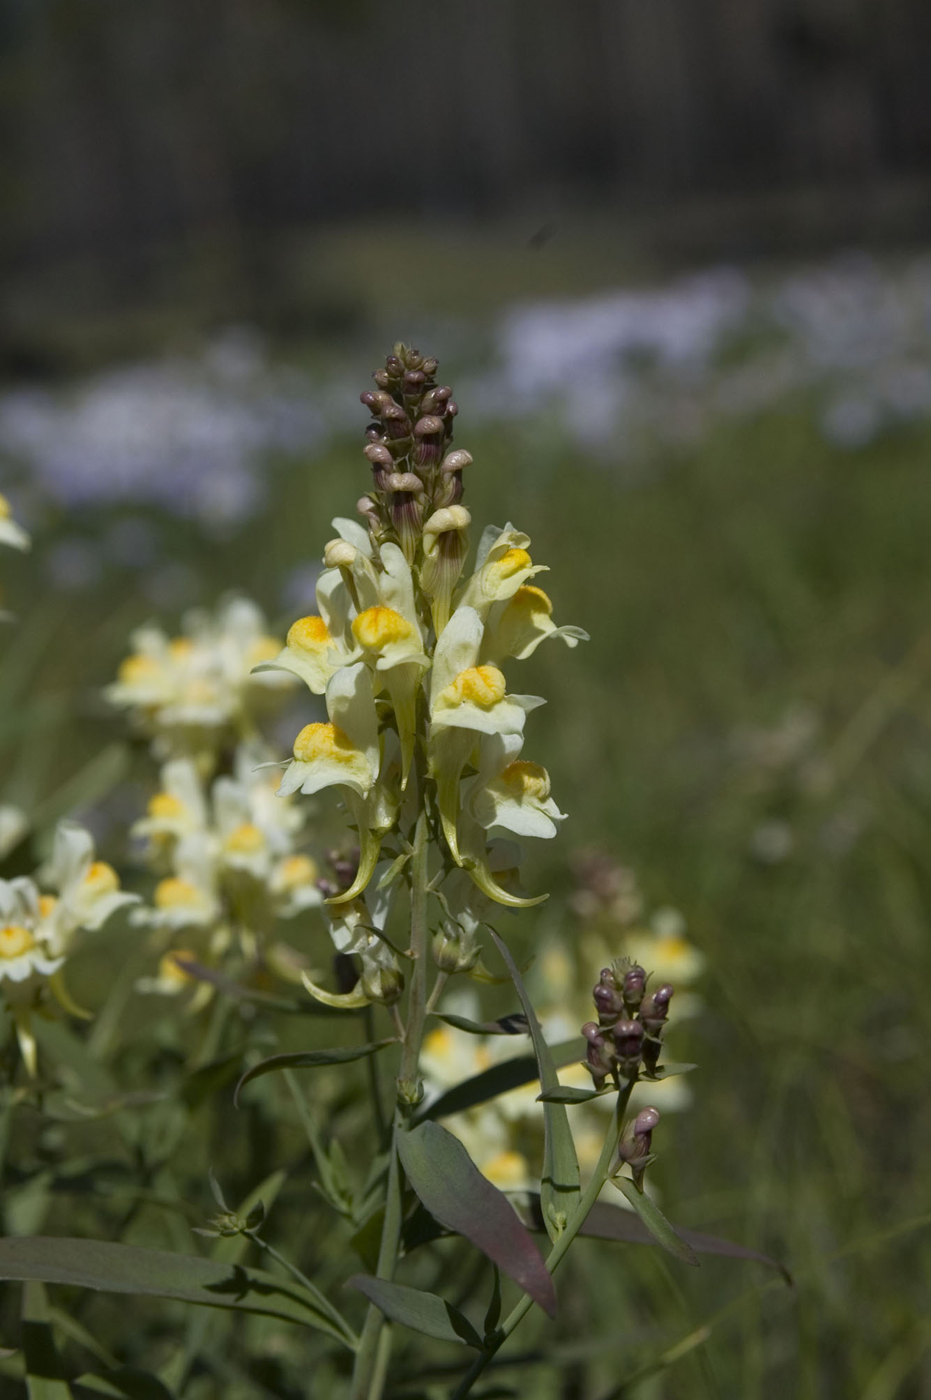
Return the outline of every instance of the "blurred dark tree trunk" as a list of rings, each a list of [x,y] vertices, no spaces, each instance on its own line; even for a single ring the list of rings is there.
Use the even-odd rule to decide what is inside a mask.
[[[8,0],[0,10],[0,111],[5,159],[0,177],[1,245],[7,254],[39,260],[71,253],[101,255],[140,275],[134,250],[160,240],[212,239],[225,256],[250,258],[250,232],[341,215],[507,210],[554,198],[772,188],[791,182],[858,182],[884,175],[926,176],[931,152],[931,5],[925,0],[533,0],[452,0],[387,7],[372,0],[159,0],[143,5],[106,0]]]

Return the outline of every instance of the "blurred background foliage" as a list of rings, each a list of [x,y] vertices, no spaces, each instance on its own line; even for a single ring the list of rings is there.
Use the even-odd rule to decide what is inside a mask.
[[[520,1335],[521,1367],[489,1372],[498,1384],[552,1399],[604,1400],[631,1373],[638,1400],[704,1395],[882,1400],[931,1396],[928,1077],[931,874],[931,583],[927,545],[931,487],[931,259],[928,252],[931,16],[918,1],[747,0],[696,7],[685,0],[383,7],[236,0],[198,5],[9,0],[0,10],[0,121],[3,133],[0,436],[4,489],[35,538],[31,556],[4,559],[6,603],[19,619],[2,641],[1,795],[27,809],[38,834],[6,859],[4,875],[27,871],[58,815],[76,813],[132,881],[125,831],[153,788],[153,769],[100,699],[136,623],[244,589],[281,628],[312,605],[313,572],[333,514],[348,514],[366,482],[357,391],[399,335],[438,356],[462,408],[457,444],[474,453],[466,499],[476,522],[515,520],[550,567],[558,618],[590,630],[588,647],[536,653],[525,686],[550,698],[532,733],[569,822],[534,878],[552,901],[508,925],[525,958],[552,939],[580,947],[569,853],[593,847],[635,869],[650,906],[675,905],[705,960],[698,1012],[676,1034],[676,1058],[698,1061],[691,1109],[662,1119],[655,1176],[671,1218],[769,1251],[794,1271],[794,1293],[747,1265],[708,1259],[695,1275],[645,1249],[582,1243],[562,1275],[559,1325]],[[315,1076],[302,1099],[269,1077],[233,1112],[229,1093],[246,1044],[333,1043],[334,1023],[262,1012],[229,1029],[228,1060],[198,1080],[198,1031],[173,1008],[136,997],[101,1031],[49,1026],[50,1111],[24,1104],[5,1138],[4,1229],[128,1239],[193,1252],[190,1228],[212,1212],[206,1168],[222,1166],[227,1198],[241,1200],[279,1165],[288,1168],[268,1229],[317,1280],[338,1282],[356,1267],[347,1229],[320,1200],[302,1118],[308,1110],[362,1173],[363,1070]],[[60,1337],[72,1375],[87,1367],[85,1324],[111,1358],[152,1368],[187,1398],[297,1396],[306,1392],[307,1343],[280,1323],[186,1319],[176,1306],[65,1294]],[[86,958],[74,989],[96,1011],[135,951],[124,927]],[[448,1352],[415,1343],[402,1396],[447,1394]],[[79,1122],[53,1098],[156,1090],[168,1098]],[[18,1289],[4,1287],[4,1343],[17,1344]],[[338,1385],[335,1363],[314,1354],[318,1395]],[[441,1267],[466,1288],[464,1257],[450,1241]],[[282,725],[282,743],[313,713],[309,699]],[[411,1262],[407,1281],[433,1286],[428,1264]],[[3,1393],[25,1394],[10,1361]],[[488,1012],[514,1009],[493,991]],[[326,944],[311,919],[307,947]]]

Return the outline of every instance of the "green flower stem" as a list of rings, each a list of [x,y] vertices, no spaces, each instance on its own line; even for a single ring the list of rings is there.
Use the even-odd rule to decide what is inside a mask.
[[[395,1117],[385,1211],[376,1273],[379,1278],[391,1280],[397,1263],[401,1228],[401,1177],[397,1143],[398,1133],[406,1131],[413,1104],[408,1100],[416,1095],[419,1078],[418,1068],[427,1010],[427,968],[429,953],[427,914],[428,854],[428,830],[426,814],[422,807],[416,824],[411,865],[411,953],[413,964],[402,1053],[398,1078],[398,1105]],[[379,1309],[370,1303],[361,1335],[352,1381],[351,1400],[380,1400],[386,1379],[391,1345],[390,1329]]]
[[[566,1227],[555,1242],[546,1260],[548,1273],[553,1274],[582,1227],[608,1177],[617,1148],[625,1111],[636,1079],[631,1079],[619,1093],[611,1124],[591,1179]],[[491,1344],[478,1356],[450,1400],[463,1400],[487,1366],[530,1309],[534,1300],[524,1294],[497,1331]]]
[[[359,1345],[359,1339],[346,1321],[305,1274],[273,1246],[253,1231],[248,1230],[244,1232],[251,1241],[279,1264],[294,1280],[311,1294],[323,1312],[341,1327],[347,1344],[354,1351]]]
[[[419,1079],[418,1069],[427,1005],[428,938],[427,915],[428,855],[427,819],[425,810],[421,807],[415,831],[411,864],[411,933],[410,950],[413,964],[407,1014],[407,1023],[398,1079],[402,1100],[405,1094],[415,1094]]]

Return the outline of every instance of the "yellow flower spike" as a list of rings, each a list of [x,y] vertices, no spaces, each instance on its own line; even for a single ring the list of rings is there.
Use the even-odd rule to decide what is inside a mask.
[[[340,994],[331,993],[315,984],[303,971],[300,978],[306,990],[319,1002],[335,1009],[342,1009],[351,1010],[364,1008],[370,1004],[369,998],[361,991],[361,982],[358,982],[352,992]]]

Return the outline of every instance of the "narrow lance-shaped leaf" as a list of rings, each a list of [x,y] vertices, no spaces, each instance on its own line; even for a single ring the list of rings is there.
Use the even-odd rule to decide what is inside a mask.
[[[637,1215],[598,1200],[593,1207],[579,1231],[580,1235],[612,1242],[654,1245],[658,1242]],[[696,1253],[759,1262],[779,1272],[788,1286],[793,1286],[792,1274],[777,1260],[761,1252],[722,1238],[676,1226],[677,1233]],[[527,1209],[525,1217],[530,1229],[543,1230],[543,1219],[540,1198],[536,1193],[528,1193],[525,1198]],[[421,1241],[414,1238],[408,1248],[415,1248]]]
[[[128,1246],[113,1242],[59,1237],[0,1238],[0,1280],[57,1283],[114,1293],[170,1298],[201,1305],[272,1316],[322,1330],[351,1348],[355,1340],[347,1332],[338,1314],[331,1316],[306,1289],[293,1282],[261,1270],[158,1250]]]
[[[699,1262],[693,1250],[681,1237],[652,1200],[627,1177],[612,1178],[612,1182],[626,1197],[647,1229],[659,1245],[682,1262],[698,1267]]]
[[[541,1191],[546,1227],[551,1239],[556,1240],[580,1201],[580,1176],[577,1156],[565,1104],[547,1097],[544,1101],[544,1158]],[[527,1019],[539,1068],[540,1081],[544,1095],[551,1095],[560,1089],[555,1063],[542,1031],[531,1000],[509,949],[492,928],[491,936],[508,969]]]
[[[488,1022],[477,1022],[466,1017],[446,1012],[433,1012],[438,1019],[455,1028],[471,1034],[482,1035],[529,1035],[529,1027],[526,1016],[522,1013],[513,1013]]]
[[[237,1084],[234,1094],[234,1102],[237,1107],[241,1090],[249,1082],[268,1073],[291,1069],[311,1068],[351,1062],[374,1054],[390,1045],[398,1043],[394,1038],[387,1038],[380,1041],[354,1046],[279,1054],[262,1060],[243,1074]]]
[[[493,1099],[513,1089],[539,1079],[539,1068],[536,1058],[531,1055],[522,1055],[501,1062],[455,1086],[423,1109],[416,1118],[416,1122],[438,1119],[465,1110]],[[550,1048],[554,1063],[559,1068],[576,1062],[585,1054],[586,1041],[581,1036]]]
[[[553,1283],[540,1252],[505,1196],[478,1171],[461,1142],[437,1124],[428,1122],[398,1136],[398,1150],[407,1179],[426,1209],[445,1227],[469,1239],[537,1302],[551,1317],[556,1313],[556,1297]]]
[[[472,1323],[457,1309],[434,1294],[366,1275],[355,1275],[348,1280],[349,1284],[359,1290],[389,1318],[427,1336],[440,1340],[482,1348],[482,1340]]]

